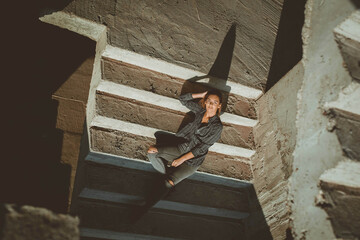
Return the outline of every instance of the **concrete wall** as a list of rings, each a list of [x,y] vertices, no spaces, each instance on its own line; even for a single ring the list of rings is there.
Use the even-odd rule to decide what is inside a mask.
[[[259,123],[254,130],[254,134],[256,145],[256,157],[252,159],[253,165],[254,178],[253,183],[260,203],[272,235],[276,239],[285,239],[287,230],[289,226],[289,210],[287,206],[288,192],[288,179],[292,172],[292,153],[295,148],[296,132],[296,125],[295,127],[297,93],[300,88],[303,78],[303,67],[302,62],[300,62],[273,87],[257,101],[259,116]]]
[[[214,67],[221,69],[221,77],[226,78],[228,74],[230,79],[240,83],[258,88],[265,88],[282,8],[283,0],[199,0],[163,1],[153,0],[149,1],[111,0],[75,0],[66,6],[64,10],[105,25],[109,28],[108,39],[109,44],[161,59],[173,63],[206,73],[210,71],[221,48],[221,61]],[[226,35],[233,23],[237,24],[236,31],[227,38],[225,46],[221,47],[223,42]],[[235,46],[232,50],[231,45]]]
[[[298,95],[296,125],[297,130],[296,147],[293,156],[293,173],[290,179],[290,203],[292,211],[290,217],[294,239],[334,239],[335,237],[325,211],[315,206],[315,198],[319,191],[318,185],[319,177],[325,170],[335,166],[342,156],[342,151],[335,134],[327,131],[326,127],[328,123],[327,117],[323,115],[323,103],[336,99],[340,90],[351,82],[351,78],[342,65],[343,60],[334,39],[333,29],[354,11],[355,7],[352,1],[345,0],[341,1],[333,0],[308,0],[306,5],[305,20],[305,25],[303,29],[303,49],[304,79]]]

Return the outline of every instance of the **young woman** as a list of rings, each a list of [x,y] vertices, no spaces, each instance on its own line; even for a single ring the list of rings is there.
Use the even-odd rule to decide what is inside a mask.
[[[204,160],[210,146],[211,146],[220,138],[223,126],[219,116],[220,115],[222,100],[222,96],[220,92],[216,90],[213,90],[201,93],[185,94],[179,97],[180,102],[192,111],[195,115],[194,121],[188,124],[175,134],[178,137],[182,137],[185,141],[182,143],[177,145],[159,146],[150,146],[147,155],[154,168],[165,175],[165,185],[170,188],[191,175],[198,169]],[[198,103],[192,100],[202,98]]]

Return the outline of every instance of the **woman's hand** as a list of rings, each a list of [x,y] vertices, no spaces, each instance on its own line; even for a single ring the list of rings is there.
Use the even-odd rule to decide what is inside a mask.
[[[176,159],[172,162],[171,166],[176,167],[177,167],[182,164],[185,160],[177,159]]]
[[[193,93],[192,96],[194,99],[197,98],[204,98],[206,95],[208,91],[206,91],[202,93]]]

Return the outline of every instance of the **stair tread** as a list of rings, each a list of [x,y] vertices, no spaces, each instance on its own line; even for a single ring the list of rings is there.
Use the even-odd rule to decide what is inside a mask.
[[[360,42],[360,27],[359,29],[360,21],[360,12],[359,10],[355,12],[348,18],[334,29],[335,34],[339,34],[345,36],[346,38],[350,38],[356,41]]]
[[[103,80],[99,85],[97,89],[98,92],[107,93],[113,95],[146,103],[160,107],[169,109],[180,112],[185,113],[189,112],[189,109],[184,106],[176,99],[164,96],[147,91],[134,88],[112,82]],[[221,120],[225,123],[251,127],[254,127],[259,121],[237,115],[224,112],[221,116]]]
[[[236,220],[240,220],[248,217],[249,213],[224,209],[196,205],[165,200],[161,200],[153,206],[153,209],[158,209],[163,210],[174,211],[193,214],[198,215],[202,215],[229,219]],[[129,204],[134,205],[140,205],[144,200],[144,198],[138,196],[134,196],[125,194],[110,192],[100,190],[85,188],[80,193],[79,197],[86,199],[98,200],[103,201],[115,203]]]
[[[100,116],[96,116],[92,121],[90,127],[97,127],[107,129],[116,130],[124,132],[127,132],[132,134],[151,138],[155,138],[154,135],[156,132],[161,131],[165,132],[165,131],[133,123],[123,121],[106,117]],[[236,156],[241,157],[248,158],[252,157],[256,151],[240,147],[220,143],[216,143],[210,147],[209,151],[231,156]]]
[[[157,59],[147,56],[143,55],[108,45],[102,55],[104,57],[113,59],[119,61],[124,62],[144,68],[149,69],[161,73],[174,77],[182,79],[189,79],[198,76],[202,76],[206,75],[206,74],[193,70],[182,67]],[[216,84],[210,83],[208,77],[197,82],[206,83],[218,89],[223,90],[226,85],[231,87],[231,93],[250,99],[257,99],[263,94],[261,90],[253,88],[237,83],[227,80],[223,80],[219,79]]]
[[[80,236],[83,237],[88,237],[111,240],[118,240],[122,239],[133,240],[177,240],[173,238],[162,237],[158,236],[154,236],[139,234],[123,232],[119,232],[107,230],[98,229],[90,228],[80,228]]]
[[[324,183],[330,184],[334,186],[339,186],[353,189],[360,193],[360,162],[353,161],[348,159],[345,160],[340,162],[339,163],[336,167],[335,167],[324,172],[320,177],[320,181]]]
[[[357,119],[360,120],[360,109],[359,104],[360,88],[360,84],[356,82],[352,82],[350,85],[339,94],[339,98],[335,101],[331,102],[325,104],[325,108],[330,109],[337,109],[343,112],[349,113],[355,117],[355,115],[357,115]]]
[[[145,171],[150,172],[156,172],[152,166],[150,162],[140,161],[142,160],[131,159],[125,158],[110,154],[97,152],[91,152],[86,156],[85,160],[93,162],[99,164],[103,164],[110,165],[118,167],[127,168]],[[241,188],[247,188],[252,185],[250,182],[233,178],[211,174],[210,173],[200,172],[197,171],[187,179],[196,181],[210,183],[210,184],[219,185],[236,189],[237,190]]]

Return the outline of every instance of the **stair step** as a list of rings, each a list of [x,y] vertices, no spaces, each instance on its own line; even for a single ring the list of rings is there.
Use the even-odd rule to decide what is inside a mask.
[[[345,62],[350,73],[352,77],[358,81],[360,81],[360,70],[359,66],[360,58],[360,10],[357,10],[347,18],[347,19],[334,29],[335,40],[337,41]]]
[[[347,156],[352,159],[360,159],[360,114],[360,84],[354,81],[345,89],[339,94],[339,98],[335,101],[328,103],[324,105],[325,110],[331,112],[333,116],[336,121],[336,128],[335,126],[336,133],[343,150]]]
[[[147,126],[161,129],[166,131],[177,132],[180,127],[183,123],[185,115],[189,110],[179,102],[179,100],[160,95],[150,92],[107,81],[102,81],[97,88],[97,110],[98,114],[103,116]],[[248,148],[254,148],[254,143],[252,129],[259,121],[227,113],[223,113],[221,117],[224,127],[220,141],[226,144]]]
[[[348,194],[360,196],[360,162],[348,160],[340,161],[336,167],[328,170],[323,173],[320,177],[320,185],[322,189],[327,191],[338,190]]]
[[[85,187],[109,192],[139,196],[139,199],[132,200],[140,202],[142,198],[153,194],[152,190],[160,187],[159,175],[149,162],[140,161],[99,153],[92,152],[86,157],[85,168],[86,182]],[[218,176],[201,172],[196,173],[179,183],[174,190],[169,195],[165,197],[165,200],[217,208],[240,211],[248,211],[249,207],[248,190],[252,184],[235,179]]]
[[[320,187],[322,191],[318,196],[317,200],[317,204],[321,206],[326,211],[333,226],[338,226],[337,231],[340,237],[344,237],[344,239],[357,239],[360,235],[360,216],[359,212],[360,202],[360,162],[345,158],[339,162],[337,166],[324,172],[320,177]]]
[[[245,218],[249,216],[249,213],[245,212],[236,211],[225,209],[208,207],[177,202],[165,200],[161,200],[152,207],[155,209],[185,213],[210,217],[221,218],[228,221],[237,221]],[[141,206],[142,203],[144,203],[145,199],[141,197],[119,193],[109,192],[94,189],[84,188],[81,192],[79,196],[81,198],[90,199],[100,201],[130,205]]]
[[[154,145],[156,140],[154,134],[160,130],[119,120],[98,116],[93,119],[90,127],[91,135],[91,144],[94,151],[102,152],[132,158],[143,160],[147,160],[146,154],[148,146]],[[244,180],[248,180],[252,178],[252,174],[250,166],[250,158],[256,151],[219,143],[216,143],[209,148],[209,152],[199,170],[220,175],[236,178]]]
[[[78,205],[78,213],[80,220],[80,228],[90,228],[107,230],[119,232],[124,232],[161,237],[173,238],[196,239],[238,239],[245,235],[244,219],[236,221],[227,221],[222,218],[211,217],[184,212],[174,211],[167,209],[151,208],[133,225],[128,224],[129,219],[136,211],[136,207],[120,203],[113,203],[88,199],[80,198]]]
[[[206,75],[202,73],[172,64],[153,58],[111,46],[107,46],[102,55],[102,65],[103,63],[102,75],[103,79],[119,83],[148,91],[153,91],[161,95],[176,98],[185,91],[189,92],[204,91],[210,87],[223,91],[227,101],[227,107],[225,111],[251,118],[256,118],[256,114],[254,106],[255,101],[262,95],[262,91],[233,82],[222,79],[208,78],[198,79],[194,82],[194,77],[198,77]]]
[[[99,229],[85,228],[80,228],[80,235],[82,240],[180,240],[179,238],[175,239],[174,238],[170,238],[155,236],[146,235],[130,233],[122,232],[118,232]]]

